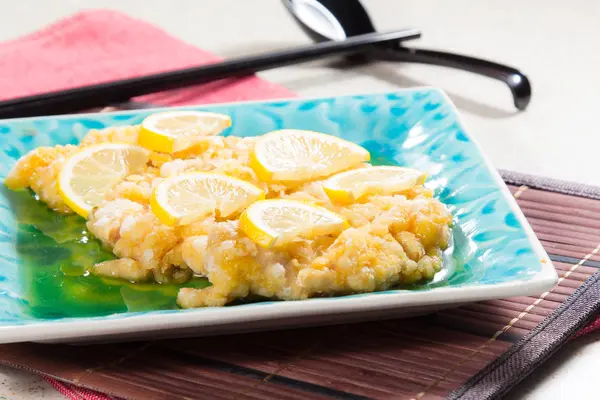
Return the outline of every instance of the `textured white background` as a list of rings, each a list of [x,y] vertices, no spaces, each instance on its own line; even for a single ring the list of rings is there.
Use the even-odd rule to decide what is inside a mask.
[[[340,72],[320,62],[261,73],[262,77],[286,86],[304,96],[315,96],[393,90],[397,88],[424,85],[439,86],[448,92],[464,117],[465,123],[498,168],[591,184],[600,185],[598,153],[599,148],[598,109],[600,105],[600,2],[592,0],[506,0],[501,2],[489,0],[472,1],[464,0],[364,0],[378,29],[389,30],[411,26],[422,28],[423,38],[409,45],[460,52],[503,62],[519,68],[530,77],[533,87],[533,98],[529,108],[524,114],[514,111],[508,89],[498,82],[461,72],[432,66],[381,64]],[[82,9],[107,8],[118,10],[160,26],[176,37],[225,57],[237,56],[310,43],[294,24],[277,0],[19,0],[0,0],[0,40],[12,39]],[[572,344],[548,366],[519,388],[513,397],[532,399],[595,398],[593,390],[597,388],[596,367],[600,358],[600,336],[591,336]],[[0,372],[0,399],[58,399],[62,397],[37,378],[25,373],[2,368]]]

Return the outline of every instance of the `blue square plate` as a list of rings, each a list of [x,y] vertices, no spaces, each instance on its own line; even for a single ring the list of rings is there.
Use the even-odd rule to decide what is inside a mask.
[[[343,322],[410,315],[479,300],[537,294],[552,288],[558,279],[554,267],[501,179],[479,147],[467,133],[448,97],[437,89],[421,88],[390,93],[357,96],[242,103],[192,107],[231,115],[234,124],[225,135],[252,136],[283,128],[309,129],[336,135],[360,144],[371,152],[374,162],[409,166],[428,171],[427,184],[454,213],[453,246],[447,253],[444,268],[431,283],[417,288],[406,288],[374,293],[286,302],[274,301],[239,304],[225,307],[188,310],[176,310],[174,300],[177,288],[165,286],[157,296],[156,288],[106,280],[100,286],[89,283],[98,277],[82,277],[74,266],[109,256],[94,239],[86,238],[84,221],[77,216],[63,217],[51,212],[25,192],[0,190],[0,343],[26,341],[84,341],[213,334]],[[0,121],[0,179],[4,177],[18,158],[35,147],[78,142],[90,128],[138,124],[155,109],[114,113],[73,115]]]

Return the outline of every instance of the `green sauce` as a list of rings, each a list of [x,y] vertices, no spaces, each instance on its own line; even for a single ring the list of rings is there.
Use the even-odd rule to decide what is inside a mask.
[[[26,313],[36,318],[53,318],[98,316],[116,313],[168,309],[177,309],[176,298],[178,290],[182,287],[204,288],[211,284],[204,278],[195,278],[183,285],[177,285],[149,283],[133,283],[121,280],[94,276],[88,272],[94,264],[115,258],[112,253],[102,248],[102,244],[88,232],[83,218],[73,215],[66,216],[53,212],[40,202],[29,192],[12,192],[5,190],[5,194],[9,199],[16,215],[18,226],[16,249],[19,255],[20,266],[23,276],[22,294],[27,301]]]
[[[101,243],[87,231],[84,219],[76,215],[62,215],[49,209],[35,198],[31,191],[12,192],[3,187],[3,194],[10,202],[18,223],[17,248],[23,279],[22,293],[28,304],[25,312],[35,318],[54,318],[100,316],[116,313],[171,309],[177,309],[176,296],[181,287],[203,288],[211,285],[207,279],[196,277],[182,285],[175,285],[151,283],[135,283],[92,275],[88,272],[94,264],[115,258],[111,252],[103,249]],[[468,281],[472,275],[468,269],[463,269],[455,256],[437,278],[430,282],[396,287],[400,289],[420,290]],[[391,161],[373,151],[374,155],[371,160],[372,165],[395,165]],[[234,302],[229,305],[267,300],[252,297]]]

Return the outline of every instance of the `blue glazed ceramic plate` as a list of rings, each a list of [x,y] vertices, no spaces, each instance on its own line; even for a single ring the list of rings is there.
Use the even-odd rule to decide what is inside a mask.
[[[139,286],[107,280],[99,285],[81,275],[86,262],[109,257],[92,238],[86,237],[85,226],[79,217],[63,217],[51,212],[26,192],[17,193],[2,189],[0,197],[0,342],[121,340],[129,338],[203,335],[403,316],[485,299],[537,294],[552,288],[558,278],[554,268],[508,190],[481,150],[466,131],[449,99],[439,90],[424,88],[391,93],[317,99],[243,103],[190,107],[229,114],[234,123],[225,135],[252,136],[283,128],[307,129],[338,135],[370,149],[374,162],[411,166],[428,172],[428,185],[454,214],[453,247],[447,252],[444,268],[431,283],[418,287],[398,289],[375,293],[289,302],[270,301],[239,304],[220,308],[177,310],[174,305],[175,287]],[[138,124],[154,109],[111,113],[48,117],[0,121],[0,178],[4,178],[18,158],[35,147],[78,142],[90,128]]]

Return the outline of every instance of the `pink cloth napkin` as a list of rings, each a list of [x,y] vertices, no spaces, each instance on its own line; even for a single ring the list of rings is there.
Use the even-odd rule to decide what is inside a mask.
[[[37,32],[18,39],[0,44],[0,99],[10,98],[90,84],[166,71],[221,61],[219,57],[178,40],[158,28],[147,23],[116,12],[99,10],[82,12],[62,20]],[[163,105],[205,104],[209,103],[293,97],[293,92],[253,76],[240,79],[229,79],[195,87],[145,96],[138,100]]]
[[[4,99],[142,75],[197,65],[218,62],[220,58],[172,37],[160,29],[147,23],[116,12],[99,10],[81,12],[34,33],[15,40],[0,44],[0,99]],[[294,97],[293,93],[283,87],[252,76],[247,78],[229,79],[195,87],[145,96],[136,100],[162,105],[182,105]],[[51,378],[45,378],[61,393],[72,400],[107,400],[115,398],[94,391],[63,383]],[[578,333],[577,337],[600,328],[600,318]]]

